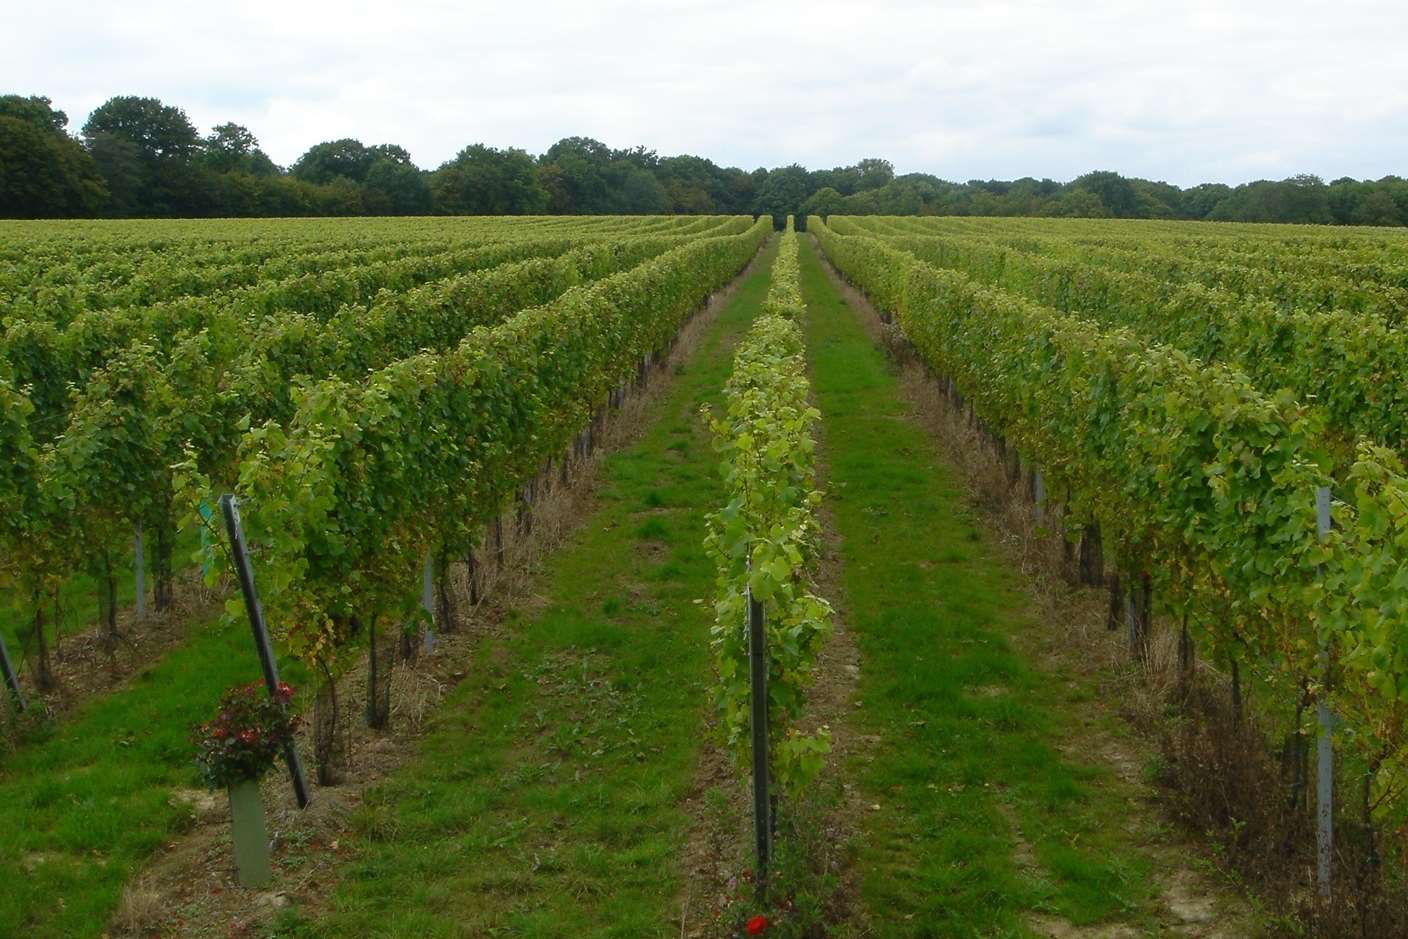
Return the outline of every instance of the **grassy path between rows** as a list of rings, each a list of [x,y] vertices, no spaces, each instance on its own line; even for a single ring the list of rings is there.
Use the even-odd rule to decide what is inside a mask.
[[[58,722],[41,729],[49,736],[30,741],[6,757],[0,772],[0,823],[5,849],[0,854],[0,936],[67,937],[100,936],[128,877],[191,818],[190,807],[172,798],[175,790],[200,786],[189,737],[190,724],[211,716],[225,687],[259,679],[259,667],[247,626],[221,624],[218,619],[191,624],[190,639],[138,674],[122,690],[88,700]],[[284,666],[287,677],[297,684],[299,670]]]
[[[716,457],[698,409],[719,400],[734,345],[760,309],[776,245],[770,245],[658,400],[650,404],[639,441],[606,458],[592,508],[574,536],[547,560],[533,601],[515,604],[466,677],[439,707],[413,761],[369,793],[354,823],[363,836],[324,906],[289,912],[284,926],[296,935],[353,936],[669,937],[679,934],[676,900],[682,879],[679,856],[690,824],[684,807],[705,737],[713,568],[703,549],[705,509],[722,498]]]
[[[1013,638],[1037,629],[1019,574],[995,555],[933,439],[903,404],[896,373],[822,269],[810,239],[803,240],[802,287],[809,310],[806,329],[813,384],[829,460],[827,496],[841,543],[840,585],[861,656],[856,728],[876,741],[848,767],[867,805],[857,852],[859,893],[869,934],[891,937],[975,937],[1052,935],[1035,924],[1052,920],[1067,927],[1119,922],[1140,934],[1159,934],[1160,911],[1141,826],[1131,826],[1128,816],[1142,812],[1112,771],[1064,757],[1062,748],[1089,718],[1080,712],[1095,690],[1033,665]]]

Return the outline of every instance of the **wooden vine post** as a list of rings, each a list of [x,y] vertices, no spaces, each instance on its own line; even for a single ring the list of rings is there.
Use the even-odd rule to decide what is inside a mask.
[[[424,632],[422,651],[428,653],[433,651],[435,644],[434,619],[435,607],[434,578],[434,565],[432,552],[427,551],[423,564],[421,606],[430,621]]]
[[[26,707],[26,703],[13,668],[3,636],[0,634],[0,672],[3,672],[3,678],[8,689],[14,700],[18,710],[23,711]]]
[[[1327,702],[1330,678],[1330,665],[1328,648],[1322,643],[1319,659],[1322,672],[1322,688],[1317,701],[1317,718],[1319,731],[1317,741],[1317,885],[1320,896],[1327,900],[1331,892],[1333,837],[1333,717]],[[1327,540],[1331,529],[1331,501],[1329,488],[1322,486],[1316,489],[1315,497],[1318,535],[1321,541]]]
[[[760,902],[766,899],[768,870],[770,864],[772,832],[768,748],[768,666],[763,605],[748,590],[747,595],[751,700],[751,729],[754,817],[756,852],[756,886]]]
[[[140,621],[145,618],[145,562],[142,530],[139,524],[134,529],[134,540],[133,544],[134,554],[133,566],[135,601],[135,618]]]

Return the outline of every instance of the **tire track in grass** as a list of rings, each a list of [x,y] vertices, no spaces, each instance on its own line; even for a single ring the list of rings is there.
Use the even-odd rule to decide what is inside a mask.
[[[1059,745],[1072,724],[1070,696],[1060,681],[1027,662],[1010,637],[1035,626],[1017,574],[993,557],[953,475],[901,399],[895,374],[826,275],[808,238],[802,252],[803,293],[809,308],[806,328],[813,383],[829,457],[827,497],[841,542],[839,582],[861,654],[861,677],[853,720],[870,744],[849,766],[867,804],[856,854],[862,911],[840,934],[895,937],[1028,936],[1047,934],[1047,921],[1078,928],[1069,935],[1158,935],[1160,915],[1148,859],[1131,840],[1125,817],[1142,809],[1112,796],[1113,772],[1065,758]]]
[[[734,344],[761,307],[775,247],[770,245],[647,415],[641,439],[605,460],[598,494],[577,533],[545,564],[534,599],[510,606],[501,629],[467,677],[441,705],[412,762],[368,793],[352,824],[360,839],[324,906],[291,911],[282,926],[301,936],[677,936],[682,857],[690,820],[684,807],[703,743],[711,677],[708,638],[713,567],[703,550],[705,510],[719,501],[718,463],[698,408],[719,399]]]

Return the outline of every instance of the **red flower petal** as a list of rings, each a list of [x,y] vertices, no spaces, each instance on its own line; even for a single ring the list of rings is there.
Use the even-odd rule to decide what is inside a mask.
[[[769,921],[764,915],[756,915],[747,921],[745,928],[747,934],[751,936],[763,933],[769,927]]]

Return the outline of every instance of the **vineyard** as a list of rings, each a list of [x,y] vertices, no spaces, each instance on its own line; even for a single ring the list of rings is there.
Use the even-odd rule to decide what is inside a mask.
[[[769,216],[536,217],[0,223],[0,811],[0,935],[1198,936],[1395,934],[1408,928],[1408,388],[1408,241],[1386,230],[1146,221],[840,216],[775,226]]]
[[[1112,591],[1139,591],[1145,619],[1152,590],[1218,658],[1323,701],[1346,721],[1344,737],[1367,760],[1366,792],[1400,787],[1400,736],[1408,688],[1401,634],[1403,566],[1398,558],[1408,486],[1402,459],[1404,403],[1396,400],[1396,294],[1408,273],[1398,243],[1308,236],[1242,237],[1215,261],[1216,237],[1190,243],[1165,227],[1133,238],[1092,228],[1089,238],[1031,228],[994,231],[840,220],[814,229],[831,258],[898,320],[907,340],[1013,454],[1041,476],[1070,541],[1112,567]],[[1329,531],[1317,523],[1317,491],[1329,491]],[[1147,645],[1146,623],[1138,622],[1131,641]]]

